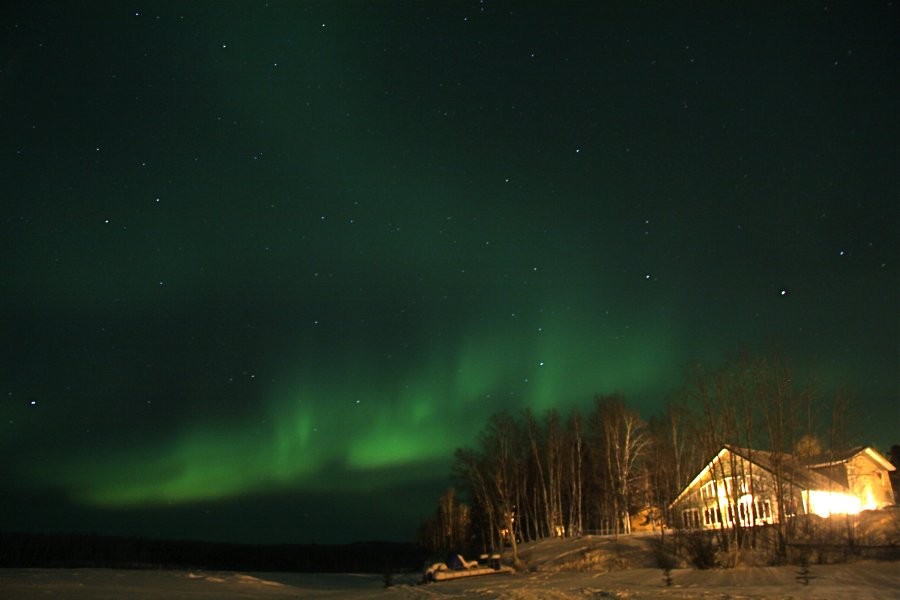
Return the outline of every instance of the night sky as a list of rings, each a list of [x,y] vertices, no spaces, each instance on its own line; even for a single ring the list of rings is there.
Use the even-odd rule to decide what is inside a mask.
[[[107,533],[246,542],[344,542],[367,539],[410,540],[449,482],[453,448],[472,444],[490,412],[588,407],[594,394],[618,392],[649,418],[682,383],[690,361],[719,364],[739,347],[778,347],[828,397],[840,383],[854,392],[860,442],[885,447],[900,440],[898,397],[898,182],[900,11],[894,2],[503,3],[483,2],[22,2],[0,9],[0,154],[3,187],[0,245],[0,530]]]

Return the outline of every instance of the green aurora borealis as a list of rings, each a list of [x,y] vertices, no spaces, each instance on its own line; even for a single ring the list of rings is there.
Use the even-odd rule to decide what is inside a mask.
[[[690,360],[717,363],[743,343],[757,349],[775,341],[801,372],[816,378],[824,396],[843,383],[857,395],[860,441],[883,446],[898,442],[898,86],[897,7],[817,4],[746,9],[694,4],[690,10],[633,3],[530,6],[485,1],[464,3],[29,3],[7,10],[0,98],[3,167],[2,312],[0,530],[81,531],[255,542],[320,542],[409,538],[448,482],[453,450],[471,443],[492,411],[586,407],[594,394],[619,391],[647,417],[679,386]]]

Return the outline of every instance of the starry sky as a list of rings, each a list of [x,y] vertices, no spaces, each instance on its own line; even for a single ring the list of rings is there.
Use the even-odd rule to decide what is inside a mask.
[[[4,189],[0,249],[0,530],[90,532],[246,542],[346,542],[365,539],[410,540],[448,482],[453,449],[473,442],[490,412],[587,407],[594,394],[618,391],[647,417],[681,384],[690,361],[717,363],[741,346],[775,345],[827,395],[839,384],[853,390],[862,439],[883,448],[898,441],[898,120],[900,12],[894,2],[515,3],[477,2],[19,2],[0,9],[0,162]]]

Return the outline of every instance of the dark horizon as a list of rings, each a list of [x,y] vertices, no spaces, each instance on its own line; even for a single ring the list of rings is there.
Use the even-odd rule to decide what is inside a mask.
[[[47,568],[92,568],[148,570],[169,569],[242,570],[269,572],[344,573],[390,573],[418,571],[428,554],[416,545],[373,541],[348,544],[246,544],[149,538],[134,536],[109,536],[94,534],[45,534],[0,532],[0,568],[34,569]]]
[[[587,408],[595,394],[619,393],[647,418],[683,383],[689,362],[717,365],[743,347],[764,352],[774,341],[801,381],[816,383],[822,409],[842,385],[853,394],[857,441],[885,449],[898,441],[898,171],[898,6],[809,2],[740,7],[709,3],[560,3],[544,6],[485,1],[451,3],[259,2],[16,2],[5,10],[0,86],[0,147],[7,190],[0,245],[0,454],[0,531],[89,532],[217,541],[348,542],[364,539],[410,542],[450,481],[454,448],[470,445],[492,411]]]

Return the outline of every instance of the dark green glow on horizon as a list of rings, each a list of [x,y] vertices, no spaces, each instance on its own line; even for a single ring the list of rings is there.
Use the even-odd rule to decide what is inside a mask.
[[[126,448],[110,448],[112,459],[78,455],[60,463],[55,471],[39,473],[39,483],[64,482],[75,500],[93,505],[115,507],[188,503],[280,489],[355,489],[359,484],[358,474],[372,469],[405,470],[414,478],[419,466],[437,464],[446,469],[455,448],[470,443],[488,415],[495,410],[583,407],[595,391],[586,381],[602,382],[605,390],[627,389],[636,392],[657,392],[649,382],[657,381],[671,363],[657,337],[653,356],[648,353],[648,338],[638,335],[628,344],[600,344],[593,338],[590,315],[570,315],[566,318],[582,324],[581,330],[553,316],[525,325],[526,333],[515,336],[511,332],[525,315],[510,316],[510,324],[491,335],[469,335],[460,341],[460,349],[454,356],[437,350],[420,368],[389,379],[369,371],[363,362],[342,364],[347,380],[319,381],[312,375],[278,377],[290,383],[269,390],[264,412],[214,426],[204,425],[178,432],[167,440],[134,441]]]

